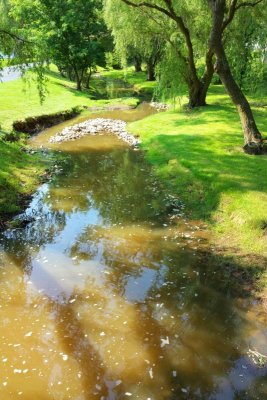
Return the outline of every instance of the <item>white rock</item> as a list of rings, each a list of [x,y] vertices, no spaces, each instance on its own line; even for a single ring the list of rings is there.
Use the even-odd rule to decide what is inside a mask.
[[[58,143],[66,141],[73,140],[77,139],[89,134],[94,135],[103,132],[107,132],[113,134],[130,145],[134,147],[141,143],[139,140],[126,131],[126,122],[119,120],[106,119],[100,118],[96,118],[98,119],[89,120],[74,126],[69,127],[65,128],[62,132],[52,137],[50,140],[51,143]]]

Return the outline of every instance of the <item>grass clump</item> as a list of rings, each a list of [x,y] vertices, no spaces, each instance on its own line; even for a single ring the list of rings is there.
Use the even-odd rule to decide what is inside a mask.
[[[6,219],[10,215],[20,211],[23,204],[26,198],[29,194],[33,193],[40,181],[40,177],[44,174],[49,165],[49,160],[45,158],[38,153],[33,154],[29,154],[21,150],[21,143],[15,143],[5,142],[0,140],[0,210],[0,222]]]

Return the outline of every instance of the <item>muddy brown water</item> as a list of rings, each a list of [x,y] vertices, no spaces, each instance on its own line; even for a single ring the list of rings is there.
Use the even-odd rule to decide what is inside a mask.
[[[101,400],[138,399],[147,400],[206,399],[214,400],[267,399],[266,368],[257,367],[248,353],[252,349],[266,355],[266,320],[256,302],[250,298],[243,298],[234,280],[226,280],[222,269],[210,261],[208,238],[198,221],[188,222],[183,215],[183,207],[177,204],[176,217],[172,219],[167,212],[170,201],[141,152],[133,151],[113,136],[108,135],[85,137],[80,140],[56,145],[48,145],[48,139],[65,126],[79,122],[87,115],[43,132],[32,140],[34,146],[49,147],[61,154],[57,172],[50,182],[40,187],[25,214],[32,221],[25,228],[6,231],[0,235],[0,400],[66,400]],[[105,113],[92,115],[118,118],[130,121],[141,118],[153,111],[146,105],[136,110]]]

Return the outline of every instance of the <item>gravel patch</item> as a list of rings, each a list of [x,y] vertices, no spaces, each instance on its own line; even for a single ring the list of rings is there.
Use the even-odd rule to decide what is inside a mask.
[[[131,146],[136,147],[140,144],[140,140],[128,132],[127,131],[126,126],[127,126],[126,122],[120,120],[116,120],[100,118],[89,120],[73,126],[67,127],[61,132],[51,138],[50,141],[52,143],[57,143],[74,140],[78,139],[86,135],[96,135],[100,133],[107,132],[113,134]]]

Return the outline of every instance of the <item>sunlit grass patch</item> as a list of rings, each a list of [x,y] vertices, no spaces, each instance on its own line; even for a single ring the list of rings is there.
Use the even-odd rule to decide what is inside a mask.
[[[223,88],[215,86],[211,88],[208,98],[208,107],[192,111],[185,111],[181,109],[160,113],[137,122],[130,124],[130,130],[135,134],[140,134],[143,143],[143,147],[147,152],[147,158],[154,166],[158,174],[178,197],[186,203],[188,214],[193,217],[209,221],[220,244],[224,246],[240,248],[244,252],[267,254],[267,234],[263,227],[267,217],[267,156],[248,156],[242,152],[243,140],[239,118]],[[254,107],[256,118],[262,133],[266,135],[267,128],[266,121],[267,111],[259,107]]]

